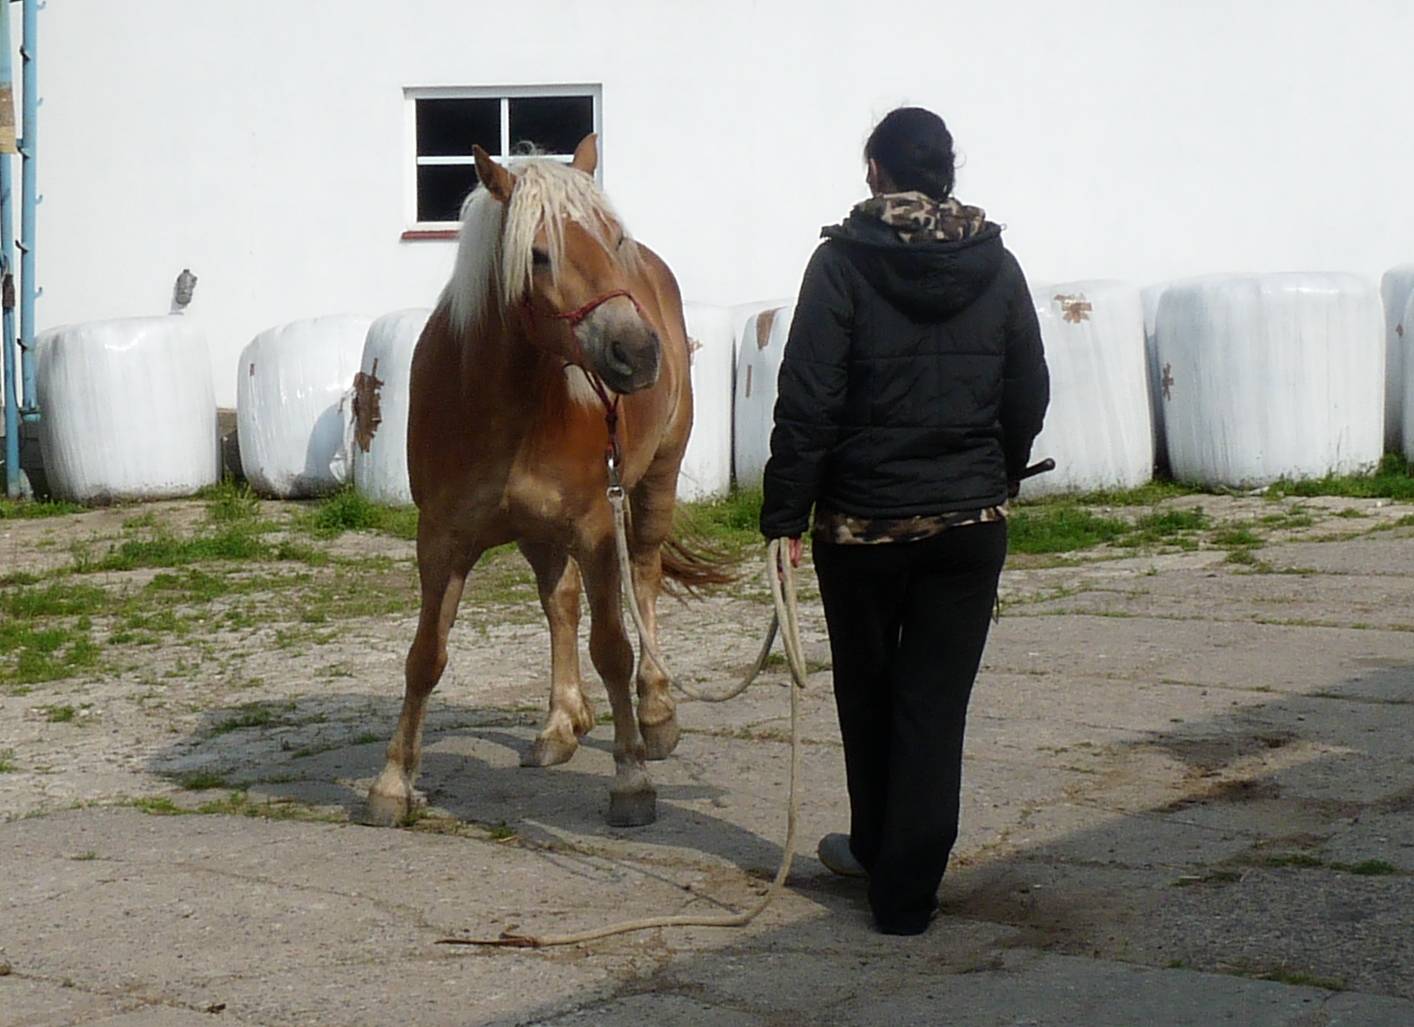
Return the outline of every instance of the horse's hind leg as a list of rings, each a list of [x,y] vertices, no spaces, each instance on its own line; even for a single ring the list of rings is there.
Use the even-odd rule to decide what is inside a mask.
[[[583,694],[579,664],[578,633],[581,579],[578,568],[563,548],[542,544],[521,543],[520,548],[534,570],[542,604],[551,633],[551,691],[549,712],[543,728],[530,751],[523,756],[521,765],[543,767],[562,763],[570,759],[578,747],[578,738],[594,727],[595,719],[592,707]]]
[[[636,684],[638,703],[637,719],[644,742],[647,760],[661,760],[667,758],[677,746],[680,736],[675,703],[670,691],[670,681],[664,670],[650,657],[645,654],[639,660]],[[655,544],[633,553],[634,591],[649,639],[659,652],[656,613],[657,598],[661,589],[662,574],[660,545]]]
[[[620,593],[620,577],[613,545],[612,541],[598,547],[583,567],[591,614],[590,650],[591,658],[606,687],[612,707],[614,726],[615,779],[610,791],[608,821],[611,826],[642,826],[656,819],[656,791],[646,770],[644,746],[635,717],[630,686],[633,672],[634,654],[624,627]]]
[[[375,824],[390,825],[400,822],[411,812],[415,801],[413,787],[421,755],[422,730],[427,698],[441,677],[447,661],[447,638],[455,618],[468,570],[479,554],[455,563],[449,545],[429,546],[419,539],[419,567],[422,594],[419,624],[405,664],[405,695],[399,723],[388,747],[385,767],[373,785],[368,796],[368,819]]]
[[[663,579],[662,545],[672,532],[678,464],[665,458],[652,465],[633,491],[630,551],[633,571],[634,594],[651,644],[660,651],[656,610]],[[665,759],[677,746],[680,736],[675,704],[666,670],[644,654],[640,659],[637,676],[638,720],[649,761]]]

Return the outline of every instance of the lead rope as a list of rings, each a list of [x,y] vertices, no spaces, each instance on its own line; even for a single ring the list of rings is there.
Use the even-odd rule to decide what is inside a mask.
[[[763,665],[778,624],[792,679],[790,694],[791,752],[789,772],[787,828],[781,864],[768,890],[756,904],[738,913],[712,916],[687,914],[635,919],[574,933],[543,935],[524,934],[508,931],[493,939],[443,938],[437,944],[534,948],[580,944],[612,936],[644,930],[674,927],[743,927],[765,911],[783,889],[795,855],[799,800],[800,743],[799,692],[805,687],[806,667],[799,635],[798,604],[794,569],[783,551],[783,539],[772,540],[766,550],[766,571],[775,609],[775,620],[757,669]],[[661,655],[650,641],[633,591],[626,525],[626,498],[620,486],[611,485],[608,496],[614,512],[615,535],[621,573],[640,642],[641,658],[650,658],[666,674]]]

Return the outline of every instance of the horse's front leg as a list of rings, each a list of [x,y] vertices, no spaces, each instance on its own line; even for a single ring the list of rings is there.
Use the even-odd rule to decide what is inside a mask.
[[[522,758],[522,765],[545,767],[565,762],[572,757],[578,746],[578,739],[594,727],[595,717],[592,707],[583,693],[579,662],[578,633],[581,581],[579,570],[564,548],[543,544],[522,542],[520,547],[535,573],[543,610],[547,618],[551,637],[551,690],[549,711],[542,730],[530,750]]]
[[[399,723],[388,746],[385,766],[368,795],[368,820],[384,826],[396,824],[408,816],[415,803],[414,784],[421,757],[422,731],[427,699],[441,677],[447,662],[447,637],[454,622],[468,571],[481,553],[460,553],[447,536],[431,537],[431,531],[419,533],[418,558],[421,587],[421,606],[418,626],[405,663],[405,695]]]
[[[620,575],[613,540],[602,540],[581,562],[591,613],[590,650],[591,658],[606,687],[612,708],[614,727],[615,780],[610,790],[609,825],[623,827],[647,825],[656,819],[656,791],[647,772],[644,746],[635,716],[630,685],[633,673],[634,655],[622,618]]]

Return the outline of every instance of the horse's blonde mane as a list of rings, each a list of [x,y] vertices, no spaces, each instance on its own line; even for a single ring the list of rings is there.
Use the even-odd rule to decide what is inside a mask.
[[[503,309],[528,295],[532,273],[533,243],[538,233],[544,229],[552,277],[557,281],[564,255],[563,222],[575,221],[628,270],[637,270],[637,248],[629,244],[616,251],[610,232],[617,228],[628,238],[627,231],[593,177],[562,163],[541,158],[511,162],[507,167],[517,178],[508,207],[504,206],[480,185],[464,201],[459,246],[452,277],[443,295],[454,328],[464,332],[474,325],[494,299]]]

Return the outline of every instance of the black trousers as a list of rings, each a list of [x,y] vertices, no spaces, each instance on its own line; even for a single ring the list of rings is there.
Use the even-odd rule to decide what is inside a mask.
[[[813,553],[831,642],[835,696],[843,741],[851,810],[850,838],[853,854],[870,873],[869,898],[880,929],[912,934],[924,929],[936,907],[936,895],[958,832],[963,743],[967,706],[986,640],[1007,544],[1005,521],[956,527],[924,541],[865,545],[814,544]]]

